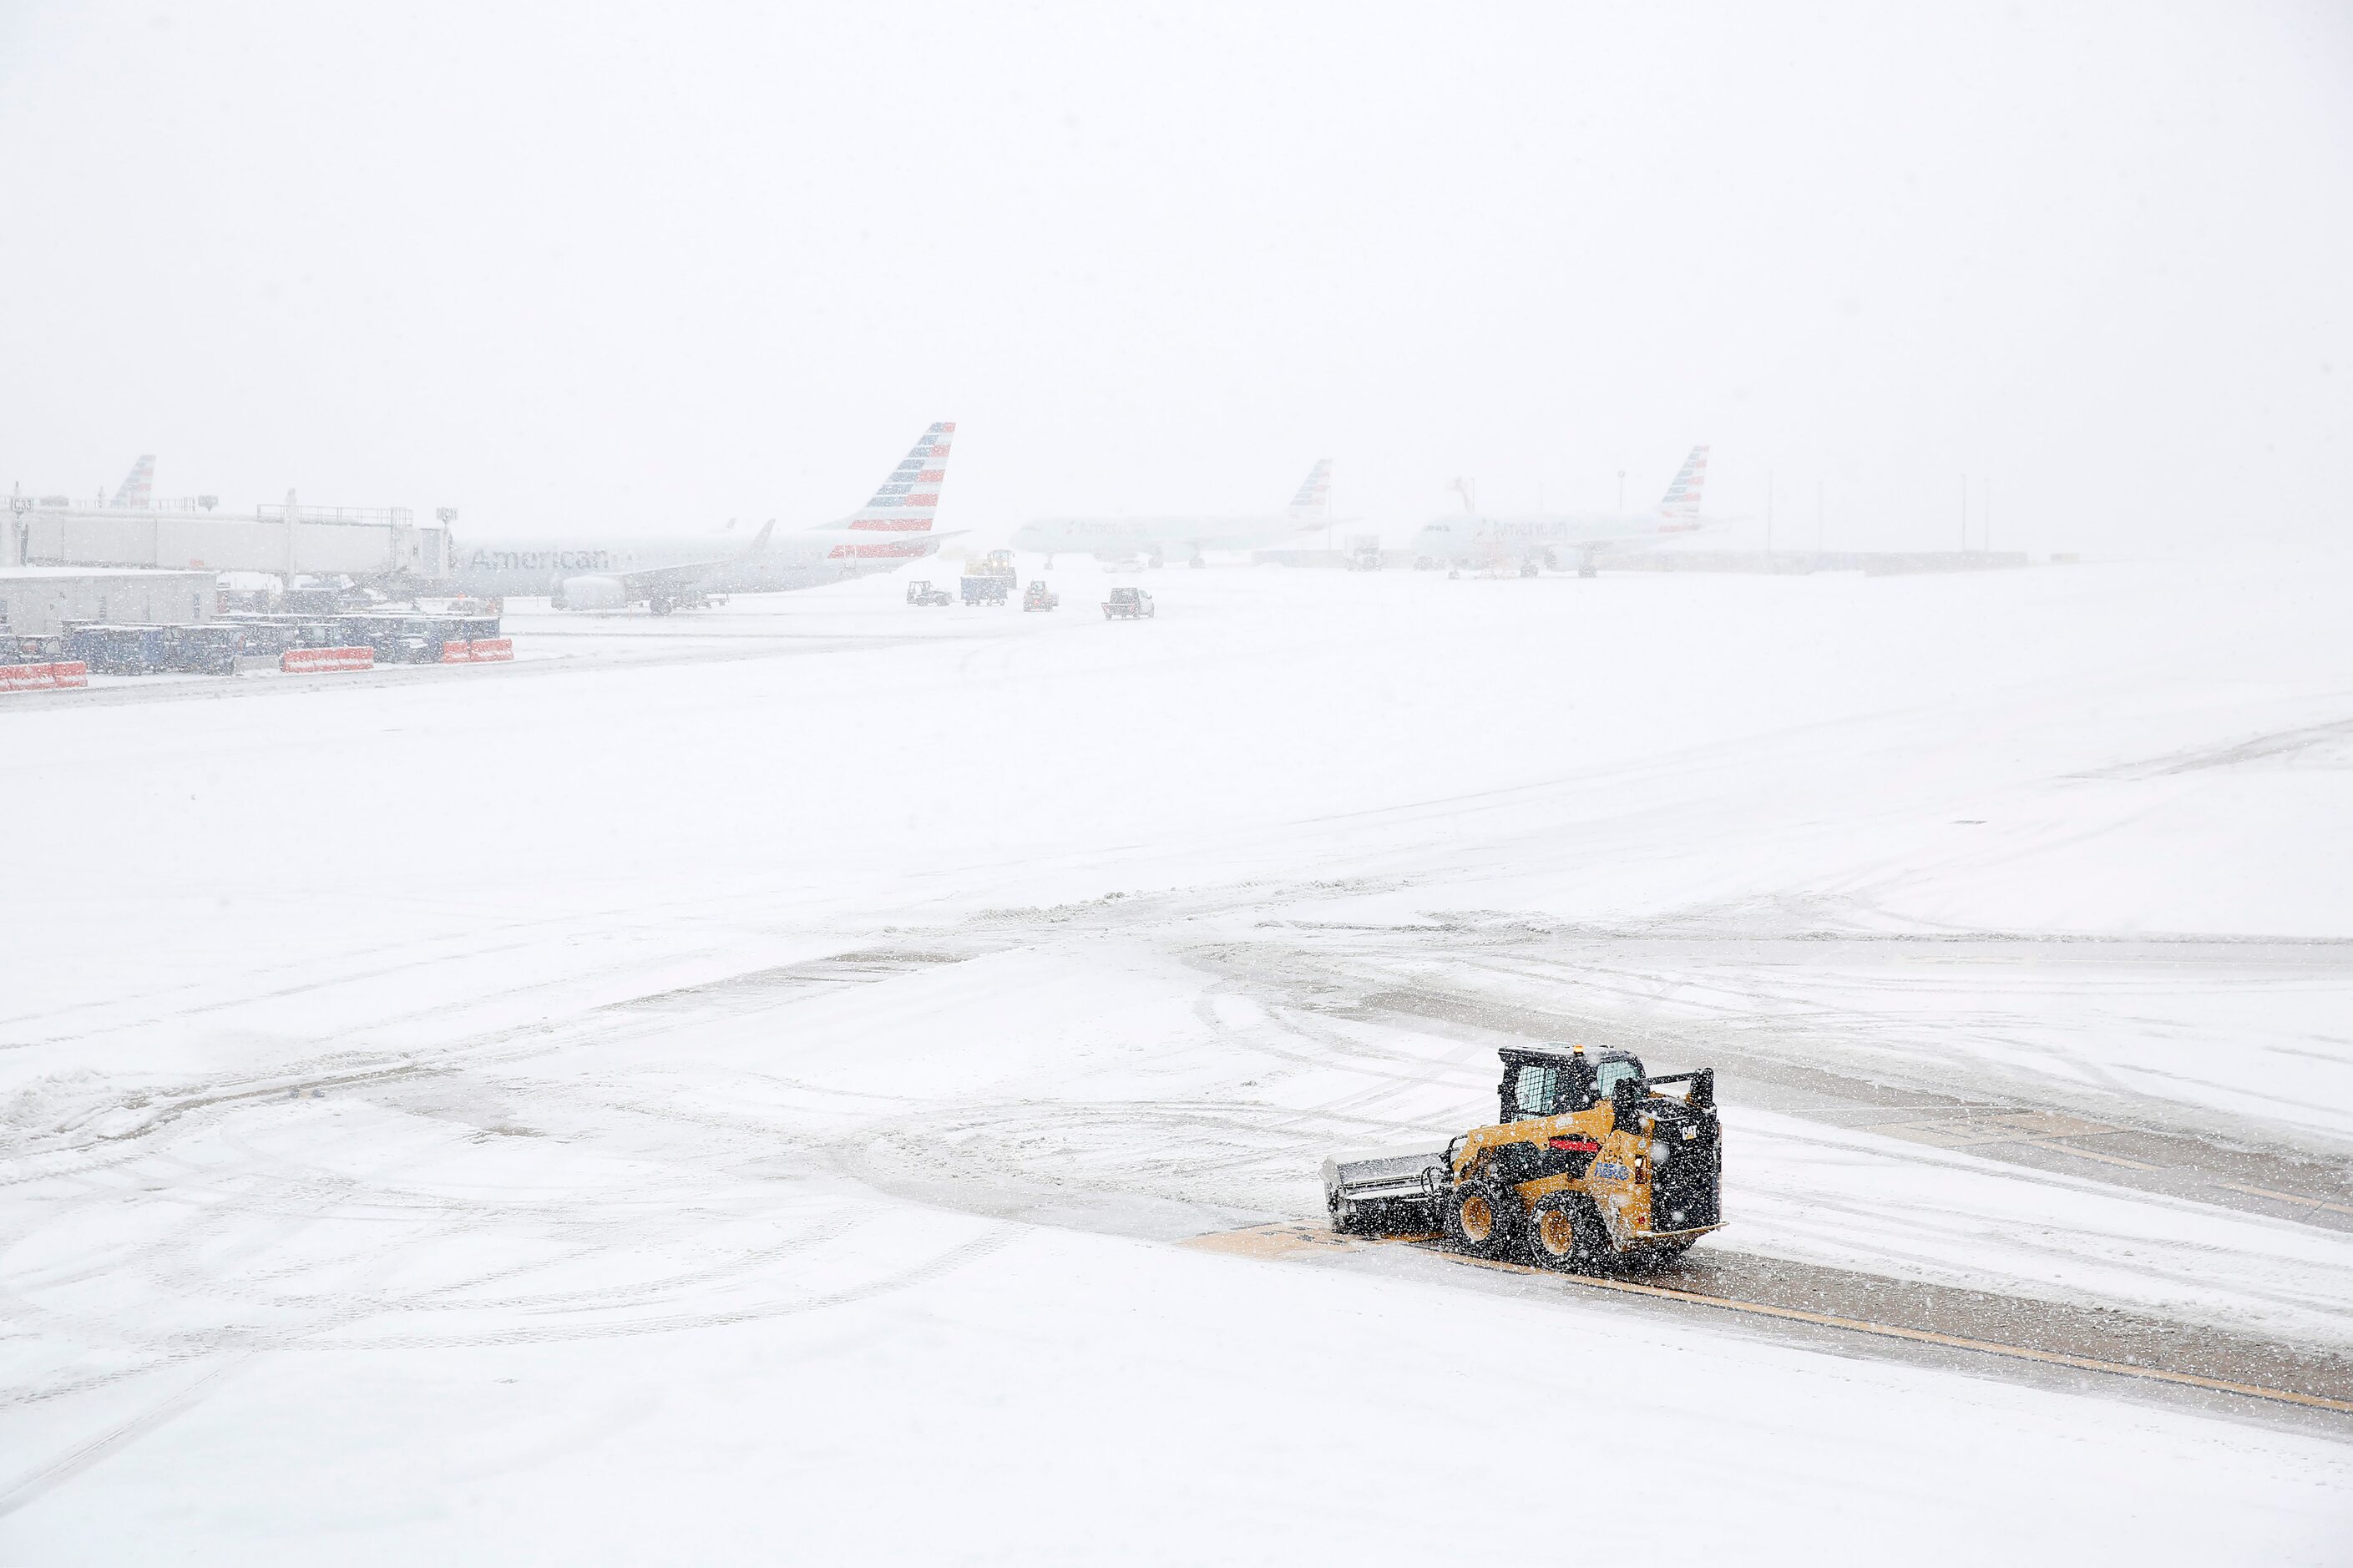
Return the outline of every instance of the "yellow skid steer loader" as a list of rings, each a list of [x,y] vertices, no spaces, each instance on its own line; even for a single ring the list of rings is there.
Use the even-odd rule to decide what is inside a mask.
[[[1618,1050],[1588,1055],[1579,1047],[1503,1048],[1498,1121],[1458,1136],[1440,1152],[1342,1156],[1324,1161],[1323,1173],[1331,1223],[1342,1232],[1407,1229],[1440,1230],[1451,1246],[1477,1256],[1515,1259],[1577,1272],[1670,1261],[1721,1224],[1722,1139],[1711,1068],[1651,1079],[1638,1058]],[[1681,1098],[1659,1092],[1661,1085],[1686,1084]]]

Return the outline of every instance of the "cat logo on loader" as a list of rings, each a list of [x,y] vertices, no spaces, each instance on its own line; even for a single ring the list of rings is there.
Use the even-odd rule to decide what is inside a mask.
[[[1578,1273],[1666,1263],[1721,1225],[1722,1140],[1711,1068],[1651,1079],[1638,1058],[1617,1050],[1589,1056],[1579,1047],[1503,1048],[1498,1121],[1455,1137],[1444,1150],[1328,1158],[1322,1167],[1328,1211],[1337,1231],[1440,1230],[1452,1247],[1479,1257],[1520,1260]],[[1657,1091],[1673,1082],[1688,1085],[1681,1099]]]

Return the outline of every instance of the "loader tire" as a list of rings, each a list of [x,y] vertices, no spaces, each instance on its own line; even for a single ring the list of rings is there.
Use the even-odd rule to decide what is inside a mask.
[[[1528,1217],[1525,1248],[1527,1260],[1540,1267],[1566,1272],[1589,1274],[1604,1271],[1614,1262],[1614,1253],[1606,1229],[1589,1200],[1575,1194],[1556,1194],[1541,1199]]]
[[[1451,1246],[1472,1256],[1493,1258],[1509,1257],[1515,1249],[1525,1216],[1514,1194],[1496,1183],[1475,1181],[1461,1184],[1445,1199],[1442,1216],[1445,1237]]]

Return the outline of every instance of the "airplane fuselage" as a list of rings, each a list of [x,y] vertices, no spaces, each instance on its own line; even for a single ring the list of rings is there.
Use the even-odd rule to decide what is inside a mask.
[[[1612,549],[1663,542],[1696,532],[1708,525],[1708,519],[1652,513],[1645,514],[1552,514],[1513,516],[1467,514],[1433,520],[1416,532],[1410,545],[1417,558],[1467,564],[1493,558],[1517,561],[1539,560],[1547,553],[1581,558]]]
[[[847,530],[825,529],[774,536],[754,553],[744,553],[750,542],[744,535],[547,541],[487,541],[454,549],[454,572],[459,591],[480,597],[545,596],[567,580],[688,568],[700,592],[720,594],[784,591],[819,586],[894,568],[936,552],[940,540],[931,533],[854,533]]]
[[[1187,559],[1208,551],[1240,551],[1279,547],[1295,542],[1300,535],[1326,526],[1326,520],[1282,517],[1071,517],[1035,519],[1016,531],[1010,542],[1017,550],[1045,553],[1086,553],[1108,560],[1154,556]]]

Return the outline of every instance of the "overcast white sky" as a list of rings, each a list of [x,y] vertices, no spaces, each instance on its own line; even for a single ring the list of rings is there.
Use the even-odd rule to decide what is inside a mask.
[[[1692,441],[1715,444],[1714,510],[1760,512],[1770,471],[1784,530],[1806,538],[1823,484],[1832,544],[1954,543],[1962,473],[1993,479],[1993,542],[2046,550],[2338,537],[2353,431],[2353,12],[2347,5],[1980,6],[914,5],[0,4],[0,481],[85,494],[152,449],[163,492],[460,509],[468,533],[701,530],[733,516],[809,523],[849,510],[928,420],[960,421],[943,524],[993,529],[1046,510],[1272,510],[1320,454],[1337,459],[1339,509],[1402,525],[1446,509],[1451,477],[1474,475],[1489,508],[1591,506],[1652,501]]]

